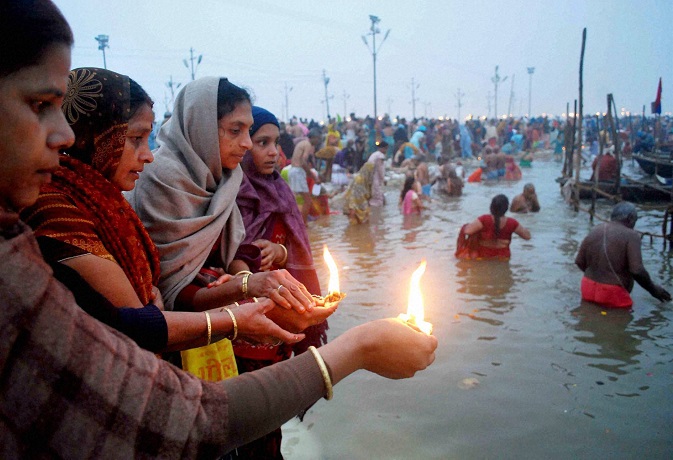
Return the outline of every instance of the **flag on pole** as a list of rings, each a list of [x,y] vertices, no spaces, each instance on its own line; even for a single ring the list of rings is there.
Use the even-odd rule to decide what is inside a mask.
[[[655,101],[651,103],[651,113],[654,114],[661,114],[661,106],[662,84],[662,80],[660,76],[657,93]]]

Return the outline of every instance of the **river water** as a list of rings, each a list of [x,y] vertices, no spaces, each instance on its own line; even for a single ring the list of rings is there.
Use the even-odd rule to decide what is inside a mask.
[[[392,182],[386,192],[388,204],[366,225],[350,225],[345,215],[326,216],[308,225],[314,254],[319,255],[326,243],[340,268],[341,288],[348,295],[330,321],[330,338],[368,320],[396,316],[406,310],[410,276],[424,258],[428,266],[421,282],[427,317],[439,342],[434,365],[409,380],[393,381],[362,371],[350,376],[335,388],[333,401],[320,401],[308,411],[303,423],[291,422],[284,426],[283,453],[288,460],[309,459],[646,458],[672,458],[673,449],[673,304],[661,304],[636,284],[633,311],[606,310],[580,301],[579,288],[581,273],[573,263],[579,244],[592,226],[586,213],[575,214],[562,200],[555,178],[560,175],[561,164],[544,158],[525,170],[519,183],[467,184],[461,198],[434,198],[429,211],[419,218],[405,219],[396,207],[401,184]],[[529,242],[514,236],[510,262],[458,261],[453,255],[460,226],[487,212],[492,197],[501,192],[512,198],[528,181],[535,184],[543,210],[539,214],[515,216],[533,235]],[[643,259],[654,281],[671,289],[673,255],[662,247],[662,239],[643,240]],[[662,210],[643,210],[635,229],[661,234]],[[315,259],[325,289],[329,274],[320,257]],[[599,211],[608,216],[611,204],[599,202]]]

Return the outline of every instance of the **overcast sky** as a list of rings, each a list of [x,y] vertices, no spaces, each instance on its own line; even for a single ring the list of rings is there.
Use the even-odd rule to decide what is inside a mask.
[[[377,39],[377,113],[410,117],[415,113],[411,95],[414,89],[416,116],[458,116],[457,94],[461,94],[460,118],[495,114],[494,66],[499,65],[498,114],[526,115],[529,103],[529,85],[532,81],[531,113],[562,115],[578,96],[578,71],[583,27],[587,28],[584,74],[584,113],[605,112],[607,93],[613,93],[618,109],[639,113],[655,99],[659,77],[663,77],[663,112],[673,112],[673,1],[669,0],[437,0],[433,2],[420,0],[339,0],[328,2],[301,0],[277,2],[269,0],[55,0],[74,30],[73,67],[104,65],[95,35],[109,34],[109,48],[105,50],[108,69],[129,75],[141,84],[155,100],[155,111],[160,118],[170,98],[167,81],[184,84],[192,78],[184,63],[192,46],[196,56],[203,55],[195,76],[221,75],[250,90],[258,104],[285,118],[285,95],[289,114],[322,120],[326,114],[323,68],[329,80],[328,89],[330,115],[354,112],[359,116],[374,114],[372,46],[371,34],[368,49],[361,38],[370,32],[370,14],[380,17]],[[531,79],[526,68],[535,68]],[[390,28],[387,40],[380,42]]]

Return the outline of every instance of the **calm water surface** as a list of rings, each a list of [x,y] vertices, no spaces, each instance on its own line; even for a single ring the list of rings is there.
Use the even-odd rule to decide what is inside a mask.
[[[520,183],[467,184],[463,198],[434,199],[430,211],[418,219],[404,219],[397,207],[399,188],[397,183],[386,191],[388,203],[369,225],[352,226],[343,215],[326,216],[309,226],[314,255],[320,254],[326,243],[341,269],[341,287],[348,295],[330,321],[330,338],[368,320],[395,316],[406,310],[409,279],[422,259],[427,259],[427,269],[421,283],[426,305],[426,320],[432,322],[439,344],[434,365],[411,380],[392,381],[364,372],[355,373],[336,387],[332,402],[320,401],[310,410],[300,427],[285,429],[284,455],[289,459],[343,459],[604,458],[673,458],[673,304],[660,304],[638,285],[633,292],[635,305],[633,311],[613,311],[580,302],[579,288],[581,273],[572,262],[581,241],[591,228],[587,213],[574,214],[561,199],[555,178],[560,175],[560,164],[542,159],[526,170]],[[538,214],[515,217],[533,232],[529,242],[514,236],[510,262],[458,261],[453,257],[459,226],[487,212],[492,196],[503,192],[511,198],[520,192],[525,182],[535,183],[543,210]],[[656,282],[671,288],[672,254],[662,248],[661,240],[643,242],[644,263]],[[663,211],[643,210],[636,229],[660,233]],[[329,274],[319,259],[319,275],[325,288]],[[611,207],[606,202],[599,207],[605,216]]]

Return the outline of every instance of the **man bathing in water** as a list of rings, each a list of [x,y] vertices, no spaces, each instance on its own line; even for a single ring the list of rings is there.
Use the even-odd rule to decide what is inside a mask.
[[[575,263],[584,273],[581,285],[582,299],[607,307],[630,308],[633,304],[630,294],[635,280],[654,297],[662,301],[671,301],[671,295],[661,286],[654,284],[643,264],[641,254],[641,241],[639,233],[633,229],[638,218],[635,205],[623,201],[614,207],[611,216],[611,222],[595,226],[581,244]]]
[[[289,180],[290,188],[295,194],[303,197],[303,204],[301,210],[304,221],[306,222],[312,205],[312,198],[308,186],[307,179],[308,175],[312,174],[313,163],[312,156],[315,152],[315,148],[322,140],[322,135],[318,129],[312,129],[309,133],[308,138],[299,142],[295,147],[291,162],[292,167],[289,173]]]
[[[510,212],[515,213],[521,213],[538,212],[540,211],[540,207],[535,187],[532,183],[527,183],[523,189],[523,193],[516,196],[512,201],[510,208]]]

